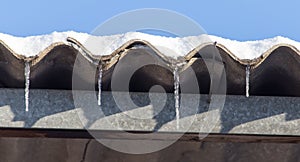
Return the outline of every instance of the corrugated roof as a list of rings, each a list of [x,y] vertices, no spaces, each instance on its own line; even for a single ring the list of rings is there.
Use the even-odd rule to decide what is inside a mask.
[[[5,88],[24,88],[24,60],[29,61],[31,67],[30,88],[49,89],[72,89],[72,81],[73,69],[76,57],[80,57],[87,71],[96,69],[100,60],[104,68],[103,77],[103,90],[107,91],[111,90],[110,83],[113,70],[118,62],[128,56],[138,54],[145,56],[136,57],[136,59],[145,59],[146,55],[153,55],[167,65],[176,62],[183,62],[194,69],[200,86],[200,93],[208,93],[210,82],[210,75],[204,60],[209,58],[210,56],[203,54],[208,50],[215,47],[213,44],[201,44],[183,57],[178,59],[171,58],[166,56],[145,40],[132,40],[127,42],[109,55],[103,56],[96,56],[87,50],[83,44],[73,38],[68,38],[69,44],[63,43],[54,43],[34,57],[27,58],[22,55],[17,54],[2,41],[0,41],[0,74],[5,77],[0,77],[0,87]],[[216,44],[217,49],[222,57],[219,61],[224,64],[227,81],[227,93],[237,95],[245,95],[246,74],[245,70],[247,65],[251,65],[250,74],[250,95],[291,96],[300,96],[300,51],[295,47],[288,44],[280,44],[273,47],[261,55],[261,57],[251,60],[246,60],[240,59],[222,44]],[[152,66],[146,66],[137,71],[132,77],[130,87],[130,91],[141,92],[149,91],[149,87],[158,84],[163,86],[167,92],[173,92],[173,75],[171,70],[154,65]],[[86,78],[84,73],[77,73],[76,75],[81,78],[83,83],[93,83],[97,84],[97,76],[95,76],[95,80]],[[184,75],[185,72],[184,67],[179,75]]]

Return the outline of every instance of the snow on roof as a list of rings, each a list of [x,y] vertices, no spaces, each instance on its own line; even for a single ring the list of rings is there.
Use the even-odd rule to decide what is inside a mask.
[[[0,33],[0,39],[6,44],[15,52],[21,55],[28,57],[37,55],[52,44],[57,42],[61,42],[68,44],[66,40],[68,36],[74,38],[80,42],[90,51],[95,55],[108,55],[128,41],[134,39],[139,39],[147,41],[158,49],[162,53],[167,56],[176,58],[176,57],[185,55],[200,44],[218,41],[218,43],[223,45],[239,58],[242,59],[255,59],[274,46],[280,44],[288,44],[300,49],[300,43],[285,37],[279,36],[272,38],[262,40],[241,42],[239,41],[227,39],[211,35],[204,35],[184,37],[183,38],[177,37],[168,37],[151,35],[137,32],[132,32],[109,36],[94,36],[86,33],[82,33],[71,31],[66,32],[54,32],[50,34],[44,35],[24,37],[17,37],[6,34]]]

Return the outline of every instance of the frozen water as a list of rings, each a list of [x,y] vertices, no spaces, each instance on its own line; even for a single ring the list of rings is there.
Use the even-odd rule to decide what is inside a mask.
[[[101,95],[102,89],[101,91],[102,79],[103,72],[101,64],[99,68],[98,84],[98,105],[101,106]]]
[[[25,68],[24,72],[25,80],[25,110],[26,112],[29,111],[29,95],[30,79],[30,63],[27,61],[25,61]]]
[[[250,77],[250,65],[247,65],[246,68],[246,97],[249,97],[249,93],[250,83],[249,81]]]
[[[180,110],[180,105],[179,101],[180,103],[179,88],[180,81],[179,77],[178,66],[176,65],[173,72],[174,78],[174,95],[175,103],[176,119],[176,128],[179,129],[179,125],[180,113],[179,108]]]

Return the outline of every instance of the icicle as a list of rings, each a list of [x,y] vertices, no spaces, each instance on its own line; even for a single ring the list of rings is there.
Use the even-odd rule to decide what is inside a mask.
[[[177,65],[176,64],[173,72],[174,78],[174,96],[175,102],[176,118],[176,128],[179,129],[179,121],[180,115],[179,110],[180,106],[179,101],[179,82],[180,84],[179,78],[179,74]]]
[[[249,63],[246,67],[246,97],[249,97],[249,89],[250,85],[249,81],[250,73],[250,66]]]
[[[30,63],[27,61],[25,61],[25,68],[24,72],[25,78],[25,111],[28,112],[29,110],[29,95],[30,79]]]
[[[99,69],[98,84],[98,105],[101,106],[101,90],[102,78],[103,70],[101,65],[100,64]]]

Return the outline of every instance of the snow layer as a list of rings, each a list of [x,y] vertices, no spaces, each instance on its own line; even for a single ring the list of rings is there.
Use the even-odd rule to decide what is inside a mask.
[[[131,32],[123,34],[108,36],[94,36],[84,33],[80,33],[72,31],[66,32],[56,32],[46,35],[23,37],[17,37],[6,34],[0,33],[0,39],[8,45],[11,49],[17,53],[28,57],[37,55],[52,44],[57,42],[61,42],[68,44],[66,40],[67,37],[73,37],[83,44],[87,49],[95,55],[108,55],[128,41],[134,39],[141,39],[147,41],[153,45],[166,56],[177,58],[179,56],[184,56],[194,48],[203,43],[215,42],[216,41],[225,46],[236,56],[241,59],[252,59],[257,58],[273,46],[283,43],[292,45],[299,49],[300,49],[300,43],[285,37],[278,36],[276,37],[262,40],[239,42],[241,41],[232,40],[210,35],[205,35],[185,37],[181,38],[177,37],[175,38],[151,35],[137,32]]]
[[[252,59],[256,58],[260,56],[265,52],[274,46],[280,44],[288,44],[300,49],[300,42],[297,42],[288,38],[280,36],[275,36],[277,37],[262,40],[241,42],[233,40],[226,39],[214,36],[210,36],[210,38],[225,46],[233,53],[238,57],[242,59]]]

